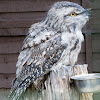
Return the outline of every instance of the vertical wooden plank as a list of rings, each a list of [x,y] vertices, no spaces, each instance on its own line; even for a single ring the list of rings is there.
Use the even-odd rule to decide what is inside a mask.
[[[85,26],[84,30],[86,42],[86,62],[88,65],[88,70],[89,72],[93,72],[93,70],[92,65],[93,67],[92,60],[92,47],[91,34],[91,28],[90,23],[92,21],[89,21],[89,23]],[[82,5],[86,10],[86,8],[90,8],[91,6],[91,1],[89,0],[82,0]]]
[[[89,33],[88,32],[90,33],[92,29],[93,30],[91,25],[92,21],[91,18],[88,23],[87,21],[87,23],[83,29],[84,34],[85,33]],[[91,8],[91,4],[90,0],[82,0],[82,4],[83,8],[87,9],[90,8]]]
[[[95,1],[93,0],[89,1],[91,0],[82,0],[82,6],[85,8],[90,8],[91,6],[91,1]]]
[[[93,68],[92,65],[93,67],[92,58],[92,44],[91,37],[91,33],[85,35],[86,41],[86,61],[88,65],[88,70],[89,72],[93,72]]]

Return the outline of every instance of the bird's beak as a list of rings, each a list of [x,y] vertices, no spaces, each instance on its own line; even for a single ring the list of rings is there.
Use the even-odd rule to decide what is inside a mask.
[[[91,9],[92,8],[87,8],[89,9],[86,9],[82,12],[85,13],[90,13]]]
[[[88,15],[89,16],[91,9],[92,8],[87,8],[89,9],[85,9],[82,13],[81,11],[81,14],[85,14],[84,13]]]

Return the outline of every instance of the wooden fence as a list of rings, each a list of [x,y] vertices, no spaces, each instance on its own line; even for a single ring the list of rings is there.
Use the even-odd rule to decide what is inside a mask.
[[[12,80],[15,76],[17,58],[22,46],[22,43],[25,37],[29,27],[33,24],[40,21],[45,17],[46,13],[49,9],[51,5],[52,4],[57,1],[63,1],[61,0],[0,0],[0,88],[10,88],[11,86],[11,82]],[[81,52],[79,56],[77,64],[81,64],[88,63],[89,65],[88,69],[89,69],[90,72],[100,72],[100,66],[99,68],[100,62],[100,33],[100,0],[67,0],[70,1],[75,2],[81,5],[86,8],[92,7],[92,17],[87,26],[84,28],[83,33],[90,33],[86,35],[84,35],[85,39],[85,42],[83,43]]]

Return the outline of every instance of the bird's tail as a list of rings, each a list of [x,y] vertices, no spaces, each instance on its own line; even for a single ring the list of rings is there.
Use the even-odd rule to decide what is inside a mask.
[[[32,76],[28,76],[27,78],[20,82],[19,83],[17,79],[15,79],[12,85],[12,87],[7,99],[8,100],[19,100],[19,99],[21,96],[24,91],[25,93],[26,88],[29,87],[29,86],[32,82],[33,81],[33,77]]]

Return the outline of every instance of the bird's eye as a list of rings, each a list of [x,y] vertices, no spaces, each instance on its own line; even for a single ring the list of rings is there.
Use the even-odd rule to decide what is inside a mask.
[[[75,13],[71,13],[71,16],[75,16],[76,14]]]

